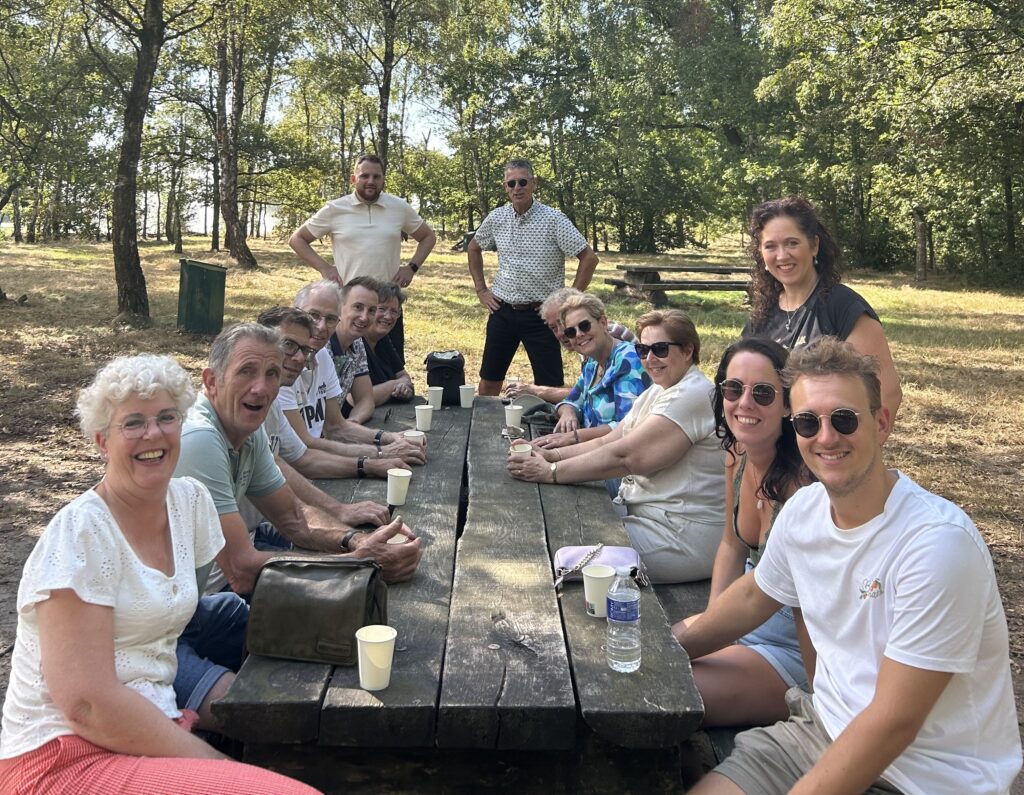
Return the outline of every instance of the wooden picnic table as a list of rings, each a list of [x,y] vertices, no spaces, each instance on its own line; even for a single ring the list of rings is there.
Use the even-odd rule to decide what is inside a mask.
[[[656,591],[645,587],[641,601],[643,653],[641,669],[633,675],[610,671],[603,650],[606,622],[585,615],[581,583],[565,583],[560,597],[553,588],[552,555],[561,546],[599,543],[625,545],[629,542],[602,484],[540,486],[515,480],[506,473],[502,404],[495,398],[477,398],[472,411],[450,406],[434,412],[426,466],[414,468],[406,505],[397,510],[423,540],[425,552],[414,578],[389,587],[389,624],[398,630],[391,684],[375,694],[358,688],[358,669],[248,657],[229,693],[213,707],[227,735],[243,742],[246,760],[293,775],[325,790],[347,791],[362,784],[378,792],[487,790],[514,787],[529,792],[619,791],[679,791],[682,750],[704,715],[686,654],[676,642]],[[385,498],[384,480],[322,480],[317,483],[342,501]],[[412,405],[379,409],[373,424],[396,430],[414,427]],[[432,771],[444,771],[443,780],[431,779]]]
[[[662,307],[668,304],[666,292],[678,290],[693,291],[746,291],[749,278],[728,280],[703,278],[699,279],[664,279],[661,274],[691,274],[731,276],[738,275],[749,276],[749,267],[720,264],[693,264],[685,262],[663,263],[650,263],[628,262],[616,265],[616,269],[623,272],[622,278],[606,278],[605,282],[616,287],[616,292],[622,294],[639,294],[648,298],[655,307]]]

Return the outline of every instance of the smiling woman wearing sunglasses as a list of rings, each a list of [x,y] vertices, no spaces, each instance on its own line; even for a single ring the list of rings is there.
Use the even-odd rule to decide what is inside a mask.
[[[618,340],[609,334],[604,304],[593,295],[583,294],[569,297],[561,307],[559,316],[562,333],[573,342],[575,350],[585,357],[581,376],[566,398],[557,407],[558,419],[553,432],[536,440],[537,447],[557,448],[607,435],[627,413],[638,396],[650,385],[650,381],[632,344]]]
[[[711,403],[712,384],[698,367],[700,343],[694,324],[682,310],[648,312],[639,319],[636,350],[654,385],[642,394],[620,423],[608,435],[578,444],[553,449],[535,448],[536,456],[509,460],[508,469],[514,477],[535,482],[572,483],[602,479],[623,478],[617,501],[625,509],[624,526],[655,583],[687,582],[709,577],[721,529],[720,511],[724,499],[723,454],[717,441]]]
[[[726,453],[724,526],[713,569],[709,605],[731,584],[758,564],[779,510],[788,498],[813,479],[804,467],[788,415],[788,391],[783,388],[781,374],[789,355],[785,348],[767,338],[749,337],[727,347],[716,374],[717,391],[713,399],[716,432]],[[807,684],[792,608],[783,608],[757,629],[734,644],[693,662],[694,678],[705,705],[704,726],[740,726],[767,725],[788,717],[784,694],[788,688]],[[701,614],[686,619],[677,626],[680,631],[701,619]]]

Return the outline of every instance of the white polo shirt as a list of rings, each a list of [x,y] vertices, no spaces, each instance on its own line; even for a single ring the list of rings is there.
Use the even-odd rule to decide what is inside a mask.
[[[327,234],[331,235],[334,264],[344,284],[359,276],[369,276],[385,282],[391,281],[401,265],[401,233],[412,234],[423,224],[423,220],[405,199],[383,192],[374,203],[366,203],[354,192],[329,202],[304,223],[305,227],[318,239]]]

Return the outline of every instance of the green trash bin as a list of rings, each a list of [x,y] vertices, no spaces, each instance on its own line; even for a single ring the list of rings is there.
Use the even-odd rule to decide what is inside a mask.
[[[207,334],[216,334],[221,331],[223,324],[226,268],[220,265],[184,258],[180,258],[180,272],[177,326],[179,330]]]

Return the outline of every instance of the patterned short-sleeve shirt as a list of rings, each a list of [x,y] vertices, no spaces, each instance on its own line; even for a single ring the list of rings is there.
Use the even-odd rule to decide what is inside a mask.
[[[497,246],[498,256],[498,272],[491,286],[492,293],[500,300],[507,303],[529,303],[542,301],[553,291],[565,285],[565,258],[577,256],[587,245],[586,239],[563,213],[534,200],[530,208],[521,215],[516,213],[511,203],[501,206],[490,213],[481,223],[475,234],[475,239],[484,250]]]
[[[357,376],[369,375],[368,361],[363,339],[357,338],[350,349],[344,349],[336,333],[330,337],[330,351],[341,390],[338,400],[342,404],[351,390],[352,384]]]

